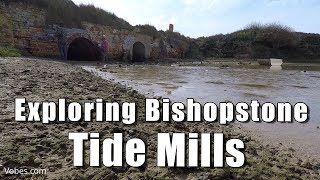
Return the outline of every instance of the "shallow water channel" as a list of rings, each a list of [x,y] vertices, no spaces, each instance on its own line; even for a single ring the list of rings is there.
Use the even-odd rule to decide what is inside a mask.
[[[313,66],[303,65],[284,65],[282,69],[265,67],[249,66],[243,66],[228,68],[220,68],[216,66],[171,66],[149,65],[120,66],[114,65],[107,65],[103,72],[93,66],[84,66],[82,67],[100,77],[120,83],[132,88],[149,97],[161,96],[165,98],[169,98],[173,101],[186,102],[186,98],[193,98],[200,103],[211,102],[219,103],[227,101],[235,103],[240,102],[251,102],[251,100],[257,100],[261,103],[266,102],[289,102],[293,105],[298,102],[304,102],[310,107],[310,120],[306,124],[293,123],[289,124],[273,123],[269,124],[265,123],[253,123],[241,124],[245,129],[266,142],[272,144],[282,144],[289,147],[294,147],[300,153],[305,156],[320,159],[320,157],[317,153],[320,148],[320,69]]]

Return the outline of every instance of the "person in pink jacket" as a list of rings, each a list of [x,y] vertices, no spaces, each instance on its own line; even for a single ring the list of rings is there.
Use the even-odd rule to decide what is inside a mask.
[[[108,59],[108,51],[109,45],[107,40],[105,35],[104,37],[103,35],[103,37],[100,44],[99,45],[100,48],[102,53],[102,59],[100,60],[104,61],[107,61]]]

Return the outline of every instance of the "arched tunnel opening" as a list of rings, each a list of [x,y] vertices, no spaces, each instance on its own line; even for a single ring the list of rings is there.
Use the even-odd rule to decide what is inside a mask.
[[[81,38],[76,38],[76,39],[72,41],[68,48],[67,58],[68,60],[83,61],[96,61],[100,60],[102,55],[98,47],[93,43],[89,40],[85,38],[83,38],[79,37]]]
[[[146,52],[144,44],[140,42],[136,42],[135,44],[134,42],[132,53],[132,62],[144,62],[146,59],[145,54],[145,50]]]

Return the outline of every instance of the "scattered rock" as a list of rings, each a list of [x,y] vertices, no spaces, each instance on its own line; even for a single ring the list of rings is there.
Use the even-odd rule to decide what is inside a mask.
[[[111,133],[120,133],[125,132],[122,130],[124,129],[118,126],[114,126],[112,129]]]
[[[311,161],[306,161],[302,163],[301,166],[302,167],[306,168],[307,169],[312,169],[313,167],[311,163],[309,162]]]
[[[40,165],[42,163],[42,159],[38,158],[37,157],[34,161],[35,164]]]

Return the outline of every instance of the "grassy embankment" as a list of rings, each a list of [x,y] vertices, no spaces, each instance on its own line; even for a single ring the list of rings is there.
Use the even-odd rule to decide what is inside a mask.
[[[11,46],[0,46],[0,57],[20,57],[21,55],[20,51],[17,49]]]
[[[221,34],[208,37],[202,37],[194,40],[190,47],[188,54],[187,52],[188,57],[215,58],[248,58],[252,59],[267,58],[282,58],[291,61],[307,60],[309,62],[319,62],[315,60],[320,58],[320,34],[314,34],[296,32],[289,27],[274,23],[270,24],[253,24],[248,26],[242,30],[237,31],[233,33],[223,35]]]

